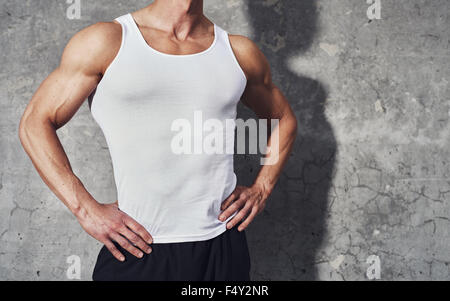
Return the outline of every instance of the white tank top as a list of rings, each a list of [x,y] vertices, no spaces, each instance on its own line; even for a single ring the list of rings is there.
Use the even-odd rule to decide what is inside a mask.
[[[165,243],[208,240],[226,231],[226,221],[222,222],[218,220],[221,202],[231,194],[237,182],[233,167],[233,154],[226,151],[207,154],[204,149],[199,153],[194,153],[194,145],[199,145],[210,133],[220,135],[227,147],[234,146],[234,126],[231,132],[214,127],[200,136],[198,130],[203,124],[207,130],[208,119],[220,120],[225,128],[226,120],[235,120],[237,104],[246,86],[246,77],[234,55],[226,31],[214,24],[214,42],[205,50],[194,54],[176,55],[163,53],[148,45],[131,15],[127,14],[115,19],[122,25],[122,40],[120,49],[95,90],[90,97],[91,113],[103,132],[109,148],[113,166],[119,208],[145,227],[153,237],[154,243]],[[174,125],[176,119],[190,122],[192,134],[192,154],[178,154],[171,148],[175,136],[182,131]],[[194,115],[203,119],[194,122]]]

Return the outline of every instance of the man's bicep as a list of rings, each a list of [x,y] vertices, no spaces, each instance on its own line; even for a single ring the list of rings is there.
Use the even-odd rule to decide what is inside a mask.
[[[289,106],[286,99],[278,87],[274,83],[267,84],[249,85],[246,89],[242,98],[242,103],[253,111],[260,118],[272,119],[281,118],[285,109]]]
[[[262,52],[254,42],[247,38],[242,36],[231,36],[230,39],[234,51],[240,65],[247,77],[247,84],[244,92],[241,98],[242,103],[256,113],[259,118],[272,118],[279,115],[277,112],[283,104],[283,97],[280,98],[281,94],[278,88],[273,84],[270,66],[268,61]]]
[[[41,118],[50,121],[55,127],[59,128],[66,124],[74,115],[89,95],[95,88],[98,82],[97,76],[87,75],[79,71],[65,70],[59,67],[49,75],[43,82],[36,92],[31,101],[27,110],[37,118]]]
[[[252,51],[254,52],[251,58],[253,61],[248,69],[248,82],[242,98],[242,103],[255,112],[259,118],[264,118],[268,119],[273,118],[280,118],[287,103],[283,95],[277,86],[273,82],[269,62],[260,50],[256,48]]]
[[[92,28],[88,28],[75,35],[68,43],[62,55],[59,66],[44,80],[34,95],[27,108],[25,115],[30,116],[36,119],[49,120],[56,128],[60,128],[68,122],[95,88],[100,80],[104,63],[101,57],[101,45],[93,46],[85,47],[97,34]]]

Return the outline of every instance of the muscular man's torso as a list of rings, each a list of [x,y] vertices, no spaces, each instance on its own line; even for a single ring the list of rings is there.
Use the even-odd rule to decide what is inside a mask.
[[[132,14],[125,14],[109,25],[111,32],[111,46],[105,56],[105,70],[97,87],[90,97],[92,115],[102,129],[108,144],[113,165],[118,197],[119,208],[144,226],[152,235],[155,243],[193,241],[210,239],[226,230],[226,223],[218,220],[221,202],[234,190],[237,180],[233,170],[233,154],[225,151],[234,145],[234,132],[225,127],[228,121],[236,118],[236,106],[245,90],[247,79],[234,53],[227,32],[215,24],[204,29],[212,34],[203,34],[201,38],[189,40],[180,44],[164,38],[156,29],[141,30]],[[187,122],[190,133],[190,152],[178,153],[174,150],[174,138],[180,130],[176,123],[181,120]],[[203,145],[204,138],[208,135],[216,139],[214,143],[223,143],[221,150],[206,154],[204,148],[195,150],[194,145]],[[208,120],[218,121],[219,125],[213,123],[208,126],[203,122]],[[195,131],[200,127],[202,132]]]

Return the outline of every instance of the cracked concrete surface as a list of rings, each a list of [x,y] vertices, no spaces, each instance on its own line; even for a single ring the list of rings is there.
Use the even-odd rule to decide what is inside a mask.
[[[231,1],[205,0],[206,13],[212,20],[232,33],[244,34],[256,41],[269,59],[275,81],[287,96],[299,120],[299,134],[290,160],[265,210],[247,231],[252,261],[252,278],[256,280],[365,280],[368,266],[366,260],[371,254],[380,257],[381,280],[449,280],[450,170],[449,161],[450,114],[449,99],[449,19],[450,3],[446,0],[382,0],[381,20],[368,21],[366,0],[311,0]],[[75,32],[94,22],[107,20],[146,5],[146,1],[99,0],[81,0],[81,20],[66,19],[67,1],[33,0],[16,1],[4,0],[0,5],[0,65],[0,136],[0,280],[66,280],[67,257],[78,254],[82,264],[82,279],[88,280],[101,245],[84,233],[76,220],[40,179],[20,145],[17,133],[19,119],[27,103],[42,80],[56,67],[63,47]],[[90,192],[101,202],[115,201],[115,189],[107,146],[101,131],[92,119],[86,103],[67,126],[58,131],[75,171]],[[241,184],[250,184],[258,169],[259,157],[238,155],[234,164]],[[239,106],[239,118],[255,117],[248,109]]]

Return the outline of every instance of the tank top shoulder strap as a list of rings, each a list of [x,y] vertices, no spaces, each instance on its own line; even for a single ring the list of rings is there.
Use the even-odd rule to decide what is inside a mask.
[[[238,61],[233,49],[231,43],[229,36],[229,33],[224,29],[216,24],[216,29],[218,36],[218,41],[217,41],[226,52],[228,56],[230,56],[234,62],[235,65],[241,74],[244,81],[246,82],[247,80],[245,73],[240,65],[239,61]]]
[[[121,16],[114,19],[114,20],[121,24],[123,30],[127,32],[124,34],[128,34],[130,30],[129,20],[128,19],[127,15],[123,15]]]
[[[231,53],[234,57],[234,53],[232,49],[231,44],[229,37],[229,33],[224,29],[216,24],[216,34],[218,35],[217,38],[217,42],[221,44],[221,46],[227,49],[227,51],[231,51]]]
[[[114,20],[121,24],[122,28],[122,43],[123,48],[133,49],[133,47],[140,45],[139,37],[139,33],[134,29],[138,26],[133,22],[135,22],[130,13],[123,15],[116,18]]]
[[[222,43],[227,43],[228,41],[228,35],[227,31],[218,25],[214,23],[215,27],[215,32],[218,36],[217,35],[217,40]]]
[[[113,20],[116,21],[121,25],[122,29],[122,45],[126,39],[129,35],[129,26],[127,23],[126,15],[125,15],[118,17]]]
[[[116,21],[123,25],[125,22],[126,24],[127,19],[127,16],[125,15],[121,15],[123,16],[120,16],[116,18],[115,17],[115,21]]]

